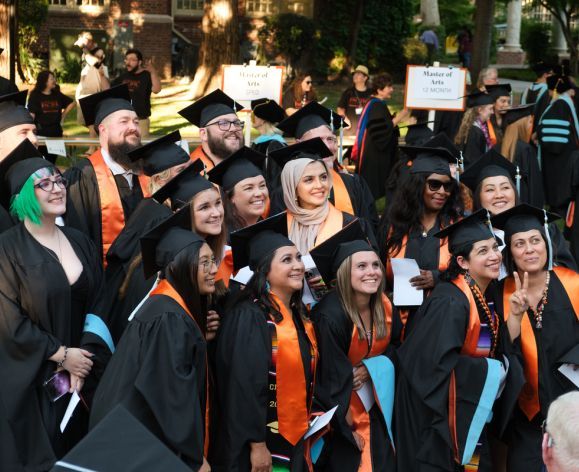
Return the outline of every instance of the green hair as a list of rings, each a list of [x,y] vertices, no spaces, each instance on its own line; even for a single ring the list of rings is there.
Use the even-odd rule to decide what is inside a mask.
[[[27,179],[19,193],[11,196],[10,213],[20,221],[24,221],[26,219],[37,225],[41,224],[42,211],[39,203],[36,197],[34,183],[35,179],[46,177],[46,174],[52,175],[51,168],[44,168],[34,173]]]

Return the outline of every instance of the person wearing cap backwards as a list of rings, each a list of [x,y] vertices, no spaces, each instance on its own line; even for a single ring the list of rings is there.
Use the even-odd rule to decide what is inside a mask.
[[[286,215],[282,213],[231,234],[235,270],[248,266],[253,273],[245,288],[232,299],[217,340],[216,375],[221,418],[210,462],[214,471],[255,471],[288,470],[297,471],[312,470],[306,463],[306,445],[303,437],[309,426],[318,354],[314,329],[301,299],[305,269],[299,251],[287,237]]]
[[[316,102],[312,102],[282,122],[278,126],[288,137],[295,137],[297,143],[318,138],[322,140],[330,152],[324,159],[332,177],[333,183],[329,197],[330,201],[337,209],[364,219],[371,225],[372,229],[377,228],[379,220],[376,212],[375,201],[366,181],[358,175],[351,175],[341,170],[339,165],[336,161],[336,155],[339,151],[338,140],[333,131],[343,126],[343,119],[337,114]],[[274,214],[285,209],[283,202],[283,196],[280,190],[272,194],[271,213]]]
[[[381,222],[379,237],[382,260],[386,268],[386,280],[389,290],[393,290],[394,280],[392,268],[392,258],[408,258],[416,260],[421,274],[409,280],[417,290],[423,290],[427,296],[438,282],[439,273],[448,267],[449,254],[447,240],[435,237],[436,233],[461,218],[463,204],[459,188],[456,182],[451,176],[450,163],[456,163],[454,156],[444,146],[431,146],[425,147],[407,147],[401,148],[412,160],[409,176],[402,180],[390,203],[385,209]],[[411,332],[417,307],[397,307],[401,309],[400,315],[404,325],[404,337]],[[447,138],[442,134],[428,143],[441,144]]]
[[[326,411],[339,404],[332,422],[334,431],[316,463],[317,469],[349,472],[364,471],[371,472],[395,470],[394,439],[392,435],[392,408],[395,386],[394,366],[388,357],[392,355],[401,330],[401,324],[396,311],[384,293],[385,283],[384,268],[378,255],[368,242],[359,223],[355,221],[312,251],[312,256],[328,287],[335,280],[335,287],[314,308],[311,315],[315,325],[320,355],[320,361],[316,389],[316,400]],[[370,392],[370,405],[366,407],[358,393]]]
[[[207,172],[243,146],[243,130],[245,123],[239,119],[236,113],[243,109],[243,105],[237,102],[220,90],[216,90],[198,100],[180,111],[178,113],[191,123],[199,128],[199,133],[201,144],[191,154],[191,160],[201,159]]]
[[[502,257],[490,225],[488,212],[481,210],[437,233],[436,237],[447,238],[451,257],[448,269],[441,276],[441,280],[417,312],[415,328],[397,351],[399,362],[398,382],[394,409],[397,428],[396,452],[398,471],[440,471],[477,470],[477,458],[480,454],[479,470],[492,470],[482,465],[488,463],[490,457],[485,453],[486,423],[495,415],[501,433],[517,398],[510,390],[510,384],[516,386],[514,374],[518,374],[518,383],[522,385],[522,372],[512,354],[506,327],[490,309],[484,295],[492,281],[498,278]],[[501,418],[493,409],[496,398],[502,393]],[[508,379],[502,392],[507,373],[502,362],[508,356]],[[479,441],[484,444],[480,451],[475,450]]]
[[[491,116],[488,122],[489,133],[496,138],[496,144],[500,145],[502,141],[504,129],[503,116],[506,110],[510,107],[511,93],[511,88],[510,84],[499,84],[495,85],[489,85],[485,87],[487,92],[494,97],[494,112]]]
[[[339,115],[346,119],[349,125],[344,131],[344,135],[349,136],[355,136],[357,131],[358,121],[366,104],[372,97],[372,91],[368,87],[368,82],[370,78],[368,68],[363,65],[358,65],[352,73],[352,79],[353,85],[345,90],[342,94],[338,103],[336,110]]]
[[[145,277],[149,278],[159,272],[160,282],[137,312],[122,337],[96,392],[90,418],[91,431],[118,404],[122,405],[175,453],[192,469],[206,472],[210,470],[204,449],[207,413],[210,409],[206,395],[207,347],[205,338],[207,331],[207,311],[215,289],[216,259],[208,244],[191,230],[191,208],[187,205],[144,235],[141,240]]]
[[[6,95],[0,96],[0,163],[26,138],[36,147],[38,147],[38,141],[36,131],[36,126],[33,118],[25,107],[27,94],[27,91],[16,92]],[[8,211],[10,209],[0,205],[0,233],[14,225],[14,221]]]
[[[493,114],[494,104],[494,96],[484,91],[479,91],[467,96],[467,105],[468,109],[464,115],[459,129],[456,135],[454,142],[462,151],[464,155],[464,164],[466,168],[477,160],[497,143],[495,135],[491,134],[491,129],[488,125],[490,118]]]
[[[570,176],[574,173],[574,165],[579,147],[579,121],[573,98],[576,93],[576,89],[570,77],[566,75],[552,75],[547,80],[549,89],[554,91],[555,96],[540,118],[537,129],[537,133],[539,145],[539,161],[542,167],[545,191],[546,202],[552,210],[561,214],[566,214],[568,203],[575,197],[570,193],[573,183]]]
[[[0,471],[47,470],[86,433],[88,422],[85,406],[79,408],[64,432],[58,428],[71,396],[52,401],[75,390],[89,400],[114,348],[103,316],[104,286],[102,266],[94,246],[87,236],[72,228],[57,226],[55,222],[66,210],[66,181],[55,166],[43,158],[30,141],[24,140],[0,165],[0,179],[2,183],[2,202],[20,222],[0,235],[0,311],[2,315],[2,327],[0,331],[0,416]],[[58,372],[55,380],[47,382]]]
[[[506,440],[508,445],[508,470],[515,472],[539,472],[544,470],[541,454],[542,431],[541,427],[551,403],[559,396],[578,387],[557,369],[563,364],[569,364],[576,369],[579,364],[579,275],[574,271],[561,267],[553,267],[553,254],[547,224],[559,217],[542,209],[526,205],[519,205],[493,218],[493,225],[505,231],[505,260],[510,276],[501,282],[502,297],[498,300],[497,311],[502,314],[508,326],[510,338],[520,350],[519,356],[524,367],[525,384],[520,393]]]
[[[149,180],[142,172],[142,162],[130,160],[129,153],[141,146],[138,118],[130,102],[128,89],[125,84],[82,98],[79,103],[87,124],[93,124],[99,135],[100,148],[88,158],[81,160],[66,172],[69,188],[67,207],[65,218],[66,224],[82,231],[94,241],[101,255],[102,260],[106,263],[106,255],[111,245],[140,201],[149,194],[148,188]]]

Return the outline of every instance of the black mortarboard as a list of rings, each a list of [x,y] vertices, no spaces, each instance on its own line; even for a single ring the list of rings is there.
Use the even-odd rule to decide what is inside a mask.
[[[565,75],[552,75],[547,78],[547,84],[549,90],[555,90],[559,95],[575,87],[569,76]]]
[[[247,266],[252,270],[255,271],[261,261],[266,257],[281,247],[294,246],[294,243],[288,239],[287,220],[287,214],[283,212],[266,219],[250,226],[231,233],[231,242],[234,266],[235,271]]]
[[[345,259],[355,253],[363,251],[374,251],[358,219],[357,218],[331,237],[311,250],[310,254],[314,261],[325,283],[329,285],[336,277],[337,270]]]
[[[134,111],[131,101],[128,87],[125,83],[82,98],[78,100],[87,127],[94,124],[95,128],[108,116],[113,113],[122,110],[127,110]]]
[[[238,183],[245,179],[263,175],[261,168],[266,157],[265,155],[246,146],[244,146],[212,169],[208,173],[208,179],[212,182],[223,187],[224,190],[229,191]]]
[[[474,192],[482,181],[487,177],[505,176],[511,179],[513,183],[517,183],[517,174],[520,178],[520,172],[518,172],[518,167],[511,162],[494,149],[490,149],[464,171],[461,176],[461,181]]]
[[[178,112],[182,116],[197,127],[202,128],[213,119],[228,114],[234,114],[243,109],[243,105],[237,102],[232,98],[225,94],[222,90],[217,89]]]
[[[276,162],[280,168],[283,168],[287,162],[302,157],[306,157],[316,159],[321,159],[334,155],[321,138],[316,137],[305,141],[301,141],[291,145],[270,152],[268,156]]]
[[[493,96],[495,100],[503,96],[510,96],[511,94],[512,88],[510,84],[496,84],[494,85],[486,85],[485,87],[488,93]]]
[[[535,103],[528,104],[522,105],[516,107],[512,107],[503,111],[503,126],[505,127],[519,120],[520,119],[533,114],[534,110]]]
[[[174,211],[189,203],[196,194],[202,191],[214,188],[216,187],[204,177],[199,174],[204,168],[203,162],[198,158],[193,163],[183,170],[155,192],[152,196],[157,202],[162,203],[169,198],[171,199],[171,206]]]
[[[191,158],[186,151],[180,146],[174,143],[181,140],[180,132],[177,130],[128,153],[128,157],[134,162],[141,159],[143,164],[143,173],[148,176],[152,176],[172,167],[188,162]]]
[[[424,144],[424,147],[433,148],[444,148],[448,150],[450,154],[454,156],[455,160],[461,159],[461,152],[448,136],[445,132],[440,132]]]
[[[266,98],[262,98],[251,101],[251,108],[254,115],[266,121],[271,123],[276,124],[284,120],[287,116],[283,108],[274,101]]]
[[[487,210],[482,209],[475,212],[461,220],[445,228],[433,235],[440,239],[448,237],[450,254],[454,254],[462,248],[470,244],[496,237],[493,232],[490,223],[490,215]]]
[[[186,205],[170,217],[152,229],[141,238],[141,249],[145,278],[149,278],[157,272],[164,269],[175,257],[179,252],[188,247],[195,244],[201,245],[205,240],[192,231],[191,214],[191,209],[190,205]]]
[[[28,91],[23,91],[7,94],[0,97],[0,132],[17,125],[26,124],[34,124],[34,120],[25,106]]]
[[[425,121],[427,122],[423,122],[405,126],[407,129],[407,133],[405,137],[405,141],[406,145],[415,146],[421,146],[435,135],[433,132],[428,126],[428,124],[433,122]],[[404,128],[404,126],[400,126],[399,128]]]
[[[151,472],[161,470],[180,472],[186,472],[191,470],[175,454],[141,423],[123,406],[119,404],[108,413],[80,442],[52,467],[51,472],[79,471],[136,472]]]
[[[492,104],[495,102],[495,97],[489,93],[482,91],[478,91],[473,93],[466,96],[467,100],[467,107],[470,108],[477,106],[482,106]]]
[[[449,163],[456,163],[456,158],[444,147],[435,147],[400,146],[400,150],[404,152],[412,162],[412,166],[409,171],[411,174],[422,173],[446,175],[451,176]]]
[[[338,114],[314,101],[309,103],[305,106],[278,124],[277,127],[284,132],[285,136],[294,137],[299,139],[308,131],[324,125],[329,126],[333,130],[340,129],[343,125],[343,118]]]
[[[540,61],[536,63],[531,65],[531,67],[530,67],[537,76],[538,77],[540,77],[546,73],[553,71],[553,65],[551,64],[546,63],[542,61]]]

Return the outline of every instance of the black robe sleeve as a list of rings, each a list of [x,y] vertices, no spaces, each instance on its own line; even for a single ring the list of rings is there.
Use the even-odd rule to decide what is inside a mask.
[[[369,187],[364,178],[357,174],[352,175],[348,174],[343,179],[350,195],[356,216],[367,221],[374,232],[377,230],[379,224],[379,220],[375,204],[375,200]]]
[[[476,126],[472,126],[469,131],[466,143],[464,149],[464,158],[465,168],[477,161],[486,151],[486,141],[483,133],[481,129]]]
[[[535,148],[529,144],[519,140],[516,145],[514,163],[519,166],[523,177],[521,180],[521,201],[540,208],[544,207],[544,198],[542,174],[539,165],[536,153]]]
[[[567,242],[563,236],[557,225],[553,222],[548,225],[549,232],[553,248],[554,256],[554,265],[561,266],[571,269],[577,272],[578,270],[577,264],[570,250]]]

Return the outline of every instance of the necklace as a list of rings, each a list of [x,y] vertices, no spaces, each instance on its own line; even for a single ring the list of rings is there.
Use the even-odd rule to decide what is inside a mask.
[[[531,312],[533,316],[535,321],[535,325],[536,329],[542,329],[543,312],[548,300],[547,297],[548,293],[548,289],[550,281],[550,273],[551,272],[547,271],[546,280],[546,284],[544,289],[543,294],[535,310],[529,307],[529,311]]]
[[[477,305],[483,312],[485,320],[491,332],[492,337],[491,342],[490,357],[493,358],[498,341],[498,318],[492,316],[490,309],[487,304],[483,294],[477,284],[467,271],[465,278],[474,296]]]

